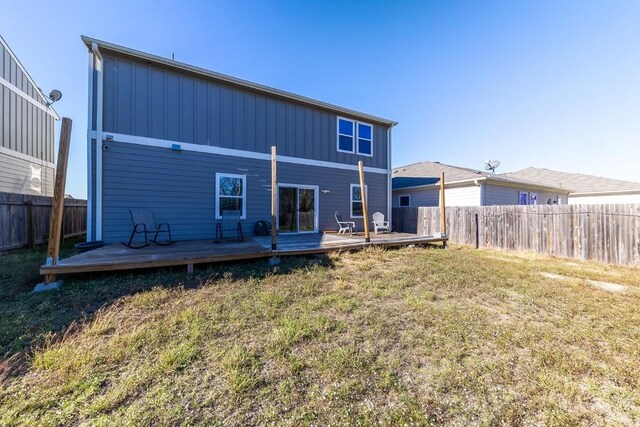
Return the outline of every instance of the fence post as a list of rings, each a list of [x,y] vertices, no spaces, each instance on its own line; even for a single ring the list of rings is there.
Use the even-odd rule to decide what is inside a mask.
[[[475,246],[477,250],[479,247],[479,215],[476,211],[475,216],[475,234],[476,242]]]
[[[32,250],[35,246],[36,234],[36,225],[34,213],[34,209],[33,202],[29,200],[25,202],[27,210],[27,228],[28,232],[27,236],[28,240],[28,248]]]

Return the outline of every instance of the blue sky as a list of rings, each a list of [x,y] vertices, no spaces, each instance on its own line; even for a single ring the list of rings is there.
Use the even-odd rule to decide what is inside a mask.
[[[177,60],[398,121],[394,134],[393,166],[428,160],[482,169],[485,159],[501,159],[500,173],[532,166],[640,181],[640,26],[640,1],[434,1],[344,2],[154,1],[108,1],[103,2],[45,1],[23,1],[1,6],[0,32],[44,92],[57,87],[65,96],[56,106],[57,112],[74,120],[67,192],[77,197],[86,197],[87,51],[79,39],[82,34],[167,57],[174,53]]]

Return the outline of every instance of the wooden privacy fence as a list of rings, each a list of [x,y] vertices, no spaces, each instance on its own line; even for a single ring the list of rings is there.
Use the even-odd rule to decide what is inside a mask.
[[[544,205],[520,206],[446,207],[448,242],[511,250],[529,250],[551,255],[627,265],[640,265],[640,204],[601,204],[597,205]],[[440,207],[420,207],[416,208],[393,208],[393,230],[424,235],[431,235],[440,230]]]
[[[51,197],[27,195],[0,192],[0,251],[24,247],[31,247],[36,244],[43,243],[48,239],[52,201]],[[86,200],[65,199],[62,234],[65,238],[86,234]]]

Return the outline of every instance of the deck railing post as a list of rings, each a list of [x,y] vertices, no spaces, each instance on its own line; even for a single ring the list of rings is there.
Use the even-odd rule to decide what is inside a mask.
[[[365,239],[366,242],[370,242],[369,225],[367,206],[367,195],[364,174],[363,166],[363,162],[361,160],[358,162],[359,174],[360,186],[361,196],[361,200],[363,212],[363,216]]]

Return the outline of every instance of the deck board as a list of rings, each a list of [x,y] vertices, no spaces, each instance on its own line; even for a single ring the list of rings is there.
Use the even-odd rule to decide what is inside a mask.
[[[244,242],[228,241],[216,244],[210,240],[188,241],[180,241],[168,246],[152,245],[139,249],[131,249],[119,243],[106,246],[61,260],[54,266],[41,265],[40,274],[64,274],[138,269],[173,266],[181,266],[228,261],[265,258],[271,256],[285,256],[324,253],[336,250],[356,250],[368,246],[401,246],[424,243],[445,242],[446,239],[402,233],[371,235],[371,242],[367,243],[362,235],[317,234],[285,235],[278,236],[278,245],[275,251],[271,250],[271,236],[248,238]]]

